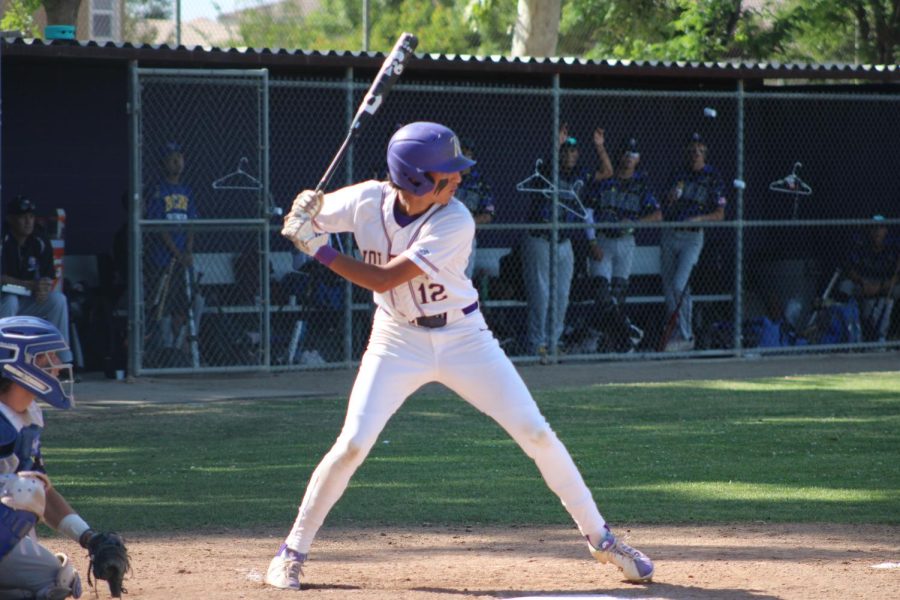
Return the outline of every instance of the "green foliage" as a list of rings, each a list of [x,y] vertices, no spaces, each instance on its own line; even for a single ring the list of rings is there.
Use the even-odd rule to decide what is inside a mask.
[[[144,22],[148,19],[173,19],[173,3],[169,0],[126,0],[123,24],[123,38],[133,43],[151,43],[155,41],[158,29]]]
[[[283,14],[276,9],[261,6],[258,10],[245,12],[239,24],[239,36],[231,44],[258,47],[278,47],[322,50],[360,50],[363,44],[363,32],[361,8],[358,0],[323,0],[320,9],[304,16],[294,13]],[[433,2],[422,2],[418,0],[371,0],[369,10],[369,50],[382,52],[390,50],[400,33],[411,30],[419,37],[421,51],[432,53],[466,53],[479,46],[481,35],[464,16],[468,0],[437,0]],[[494,31],[497,23],[486,20],[487,31]]]
[[[174,3],[170,0],[125,0],[125,11],[127,18],[136,19],[169,19],[174,18]]]
[[[895,466],[900,440],[900,372],[744,381],[711,381],[597,386],[537,394],[540,408],[574,458],[605,515],[617,522],[759,522],[900,523],[900,472]],[[199,405],[152,405],[115,408],[85,405],[72,412],[47,411],[43,449],[53,483],[89,522],[123,531],[156,531],[290,525],[311,471],[334,441],[343,420],[346,400],[305,398],[296,400],[223,401]],[[504,523],[566,524],[570,519],[542,481],[534,464],[497,425],[455,396],[417,396],[409,400],[391,421],[329,518],[331,524]]]
[[[4,14],[0,23],[0,29],[8,31],[21,31],[24,37],[36,37],[39,33],[35,27],[33,16],[39,9],[42,4],[42,0],[8,0]]]
[[[785,55],[788,59],[815,62],[855,62],[885,64],[896,64],[900,50],[900,0],[859,0],[852,2],[840,0],[789,0],[777,12],[777,22],[792,24],[795,34],[785,49]]]
[[[558,54],[601,60],[611,58],[715,61],[726,59],[838,62],[893,62],[900,43],[900,0],[769,0],[760,6],[739,0],[562,0]],[[411,31],[419,35],[421,52],[487,55],[509,53],[517,14],[517,0],[370,0],[370,50],[387,51],[402,31]],[[247,0],[256,10],[244,12],[235,45],[331,50],[359,50],[363,43],[361,4],[358,0],[322,0],[320,10],[302,16],[289,3],[271,4],[262,0]],[[151,0],[130,0],[139,3],[156,4]]]

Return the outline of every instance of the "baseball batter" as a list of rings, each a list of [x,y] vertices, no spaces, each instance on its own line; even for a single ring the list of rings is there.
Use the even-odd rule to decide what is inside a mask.
[[[273,587],[299,590],[301,570],[315,536],[388,421],[409,395],[426,383],[437,381],[457,392],[466,401],[498,422],[534,461],[548,485],[562,501],[600,562],[613,562],[631,581],[650,581],[654,567],[649,557],[618,540],[609,530],[572,459],[539,410],[528,389],[490,331],[479,309],[477,292],[465,274],[475,225],[469,210],[453,196],[461,180],[460,172],[475,163],[461,153],[458,139],[451,129],[435,123],[417,122],[402,127],[391,137],[387,152],[389,182],[366,181],[326,195],[309,190],[299,194],[285,221],[284,234],[301,250],[352,282],[373,291],[376,308],[370,339],[350,396],[344,426],[337,440],[313,473],[292,528],[268,568],[265,581]],[[344,255],[327,245],[328,233],[350,232],[354,234],[363,260]]]

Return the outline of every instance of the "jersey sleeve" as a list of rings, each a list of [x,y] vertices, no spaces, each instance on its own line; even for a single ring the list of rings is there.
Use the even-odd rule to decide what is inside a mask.
[[[165,218],[163,204],[160,199],[161,192],[158,186],[151,187],[145,195],[146,201],[146,219],[161,219]]]
[[[337,233],[353,231],[360,208],[365,202],[379,201],[381,197],[384,183],[376,181],[368,181],[345,187],[325,195],[321,211],[313,220],[314,229],[320,233]]]
[[[431,277],[438,275],[450,262],[462,255],[468,256],[471,251],[471,246],[475,230],[474,220],[471,215],[467,210],[457,210],[448,218],[439,219],[434,223],[425,225],[421,236],[406,250],[402,254],[421,268],[424,273]]]

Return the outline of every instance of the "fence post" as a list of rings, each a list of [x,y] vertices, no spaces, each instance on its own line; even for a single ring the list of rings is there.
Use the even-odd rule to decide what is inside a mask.
[[[743,352],[742,345],[742,321],[743,305],[742,301],[743,279],[743,186],[736,186],[735,215],[736,224],[735,235],[735,255],[734,322],[734,346],[736,355],[741,356]],[[736,101],[736,180],[744,182],[744,81],[739,79],[737,82]]]
[[[131,376],[139,375],[143,345],[140,336],[143,331],[143,308],[140,301],[142,297],[141,286],[141,239],[138,224],[140,214],[142,185],[141,136],[141,93],[137,61],[133,60],[129,64],[129,89],[130,115],[129,140],[131,151],[129,190],[130,198],[128,209],[127,226],[129,233],[128,279],[127,283],[128,297],[127,339],[128,343],[127,371]]]
[[[552,174],[553,188],[551,218],[551,227],[549,239],[549,300],[549,325],[550,337],[547,351],[554,361],[558,361],[558,341],[555,335],[557,324],[556,314],[558,309],[555,301],[559,284],[557,280],[558,274],[557,263],[559,232],[558,210],[559,206],[559,153],[558,132],[560,128],[560,73],[554,73],[552,81],[552,120],[554,127],[552,133]]]

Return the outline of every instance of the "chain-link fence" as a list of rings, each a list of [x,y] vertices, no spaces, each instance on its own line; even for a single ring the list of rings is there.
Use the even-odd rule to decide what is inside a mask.
[[[742,90],[706,92],[564,88],[555,76],[543,87],[401,82],[349,153],[331,186],[386,176],[385,147],[397,125],[418,119],[449,124],[478,162],[456,195],[471,208],[478,226],[469,270],[487,320],[510,356],[521,361],[648,357],[663,353],[717,355],[897,347],[899,317],[894,312],[897,284],[896,206],[900,191],[895,165],[900,137],[900,98],[891,95],[834,93],[746,93]],[[269,369],[349,366],[358,361],[365,348],[373,306],[370,295],[296,252],[278,234],[281,222],[272,210],[288,206],[297,191],[315,185],[341,141],[370,82],[354,80],[352,69],[344,79],[266,79],[264,72],[168,72],[137,70],[135,74],[135,180],[146,190],[162,177],[167,142],[176,141],[184,157],[184,182],[191,183],[196,205],[159,214],[148,191],[135,215],[139,277],[133,308],[142,318],[135,349],[139,369]],[[186,248],[193,237],[193,279],[171,259],[171,242]],[[173,295],[170,328],[156,290],[178,283],[189,293]],[[332,241],[345,253],[355,253],[351,236]],[[233,177],[256,184],[229,187]]]

